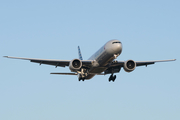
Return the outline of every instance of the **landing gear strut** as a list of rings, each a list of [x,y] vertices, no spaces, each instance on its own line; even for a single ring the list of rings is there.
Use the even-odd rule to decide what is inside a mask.
[[[87,75],[88,75],[88,70],[84,68],[81,68],[80,71],[76,71],[78,72],[78,77],[80,82],[81,80],[84,81],[85,80]]]
[[[114,82],[116,78],[116,75],[112,76],[114,75],[112,73],[111,76],[109,78],[109,82],[112,81]]]

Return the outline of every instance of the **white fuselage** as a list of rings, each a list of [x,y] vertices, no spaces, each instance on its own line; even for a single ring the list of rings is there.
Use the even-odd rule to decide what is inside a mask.
[[[86,79],[90,79],[94,76],[99,73],[101,73],[106,70],[113,60],[115,59],[121,54],[122,50],[122,43],[118,40],[112,40],[110,41],[109,41],[104,45],[94,54],[89,58],[89,60],[93,60],[93,64],[91,69],[89,71],[90,75],[89,73],[86,77]]]

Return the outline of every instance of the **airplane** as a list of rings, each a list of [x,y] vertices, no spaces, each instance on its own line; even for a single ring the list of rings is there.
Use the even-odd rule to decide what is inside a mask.
[[[147,61],[136,61],[129,59],[131,60],[123,61],[119,61],[115,59],[121,54],[122,50],[122,43],[118,40],[114,39],[116,40],[111,40],[106,43],[96,52],[87,60],[83,60],[81,53],[80,47],[78,45],[78,51],[79,59],[67,60],[44,59],[27,58],[15,57],[5,56],[3,57],[9,58],[26,60],[30,60],[32,62],[39,63],[40,65],[43,64],[52,65],[56,67],[64,67],[69,66],[71,73],[51,73],[49,74],[66,75],[76,75],[78,76],[78,80],[81,81],[88,80],[92,78],[96,75],[103,75],[110,74],[109,81],[110,82],[114,82],[116,78],[116,75],[113,74],[116,73],[120,72],[121,68],[123,67],[126,72],[132,72],[136,67],[141,66],[146,66],[147,68],[147,65],[155,64],[156,62],[160,62],[175,61],[176,59],[163,60]]]

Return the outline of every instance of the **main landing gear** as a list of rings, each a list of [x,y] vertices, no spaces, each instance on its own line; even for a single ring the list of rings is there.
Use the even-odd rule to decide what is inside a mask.
[[[82,81],[80,80],[84,81],[86,79],[80,78],[79,81]]]
[[[111,76],[109,78],[109,82],[113,81],[114,82],[116,78],[116,75],[112,76],[114,75],[112,73]]]

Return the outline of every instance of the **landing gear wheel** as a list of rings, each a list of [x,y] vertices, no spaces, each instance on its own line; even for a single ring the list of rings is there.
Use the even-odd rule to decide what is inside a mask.
[[[114,82],[116,78],[116,75],[114,75],[112,81]]]
[[[109,78],[109,82],[112,81],[114,82],[116,78],[116,75],[113,76],[113,73]]]
[[[84,78],[79,78],[79,81],[82,81],[80,80],[84,81],[86,79]]]
[[[113,76],[112,74],[109,78],[109,82],[112,80]]]

